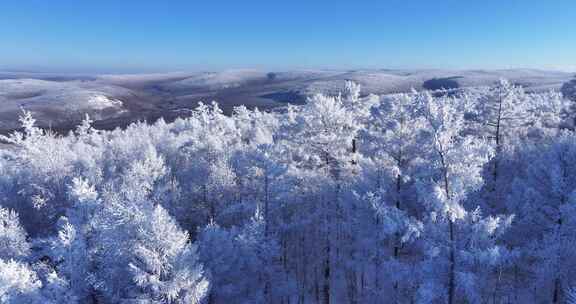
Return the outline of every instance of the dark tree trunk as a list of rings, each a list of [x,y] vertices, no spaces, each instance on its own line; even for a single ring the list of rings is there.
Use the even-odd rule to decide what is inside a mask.
[[[326,255],[324,269],[324,283],[323,292],[324,300],[324,304],[330,304],[330,298],[331,292],[330,288],[331,280],[331,269],[330,250],[331,252],[330,244],[330,240],[328,239],[326,244],[325,253]]]
[[[454,223],[451,218],[448,218],[450,250],[449,255],[449,268],[448,291],[448,304],[454,304],[455,286],[455,269],[456,265],[455,260],[455,246]],[[445,190],[446,197],[449,201],[451,199],[451,195],[449,181],[448,177],[449,175],[449,168],[445,160],[444,153],[442,147],[439,147],[438,152],[443,170],[444,192]]]
[[[496,123],[495,128],[496,126],[495,134],[494,139],[495,137],[496,146],[494,160],[493,172],[493,176],[492,193],[496,193],[497,189],[497,185],[499,173],[499,160],[502,148],[501,128],[502,116],[502,105],[503,101],[502,98],[502,94],[500,91],[499,97],[498,110],[496,119]],[[498,202],[494,202],[494,206],[496,206]],[[495,200],[495,196],[491,199]]]
[[[268,172],[265,173],[264,182],[264,208],[265,228],[265,236],[268,237],[269,233],[269,181]]]
[[[449,274],[448,291],[448,302],[449,304],[453,304],[454,302],[455,286],[455,260],[454,227],[453,221],[449,220],[449,226],[450,242],[451,244],[449,260],[450,266]]]
[[[560,288],[561,284],[560,283],[560,279],[558,278],[556,278],[554,283],[554,287],[553,298],[552,303],[561,303],[559,302],[560,296]]]
[[[356,165],[357,164],[356,157],[355,158],[357,151],[357,139],[355,138],[353,139],[352,140],[352,154],[353,154],[351,163],[354,165]]]
[[[557,252],[556,262],[557,264],[557,269],[556,278],[554,282],[554,286],[553,297],[552,303],[560,303],[561,284],[561,280],[559,276],[560,266],[560,252]],[[561,238],[562,218],[562,214],[560,214],[558,219],[557,221],[558,233],[558,243],[562,242]],[[565,200],[563,196],[562,201],[564,201]]]
[[[401,191],[401,176],[399,173],[396,178],[396,200],[395,205],[398,210],[401,210],[401,203],[400,199]],[[393,251],[393,255],[395,260],[398,261],[399,257],[401,240],[400,239],[400,233],[396,231],[395,236],[395,243]],[[393,286],[394,292],[395,302],[398,303],[399,299],[399,282],[395,281]]]

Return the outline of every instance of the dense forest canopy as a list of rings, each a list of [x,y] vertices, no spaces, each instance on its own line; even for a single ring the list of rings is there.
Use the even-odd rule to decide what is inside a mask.
[[[65,137],[36,127],[32,113],[24,111],[20,119],[24,131],[0,138],[8,146],[0,151],[0,303],[295,303],[576,303],[576,139],[572,103],[556,91],[530,93],[503,80],[493,86],[442,91],[363,96],[359,85],[349,81],[339,95],[310,95],[306,104],[268,113],[239,106],[230,117],[223,114],[217,104],[201,105],[188,116],[169,123],[135,123],[124,129],[105,131],[93,129],[89,116]]]

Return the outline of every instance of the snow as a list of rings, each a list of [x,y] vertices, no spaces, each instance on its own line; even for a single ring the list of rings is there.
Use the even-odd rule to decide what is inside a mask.
[[[20,79],[14,80],[10,80],[0,80],[0,103],[2,106],[1,111],[11,110],[15,107],[54,106],[65,106],[69,109],[78,110],[100,110],[111,107],[119,108],[123,104],[118,100],[107,96],[118,96],[131,94],[129,90],[120,87],[110,86],[95,86],[94,84],[74,81],[72,82],[60,82],[31,79]]]
[[[233,70],[227,70],[220,72],[211,72],[201,73],[182,80],[171,83],[169,87],[177,89],[192,88],[199,88],[222,89],[241,86],[250,81],[263,80],[267,78],[267,73],[263,71],[250,69],[235,69]]]
[[[449,79],[457,82],[460,87],[487,86],[492,85],[502,78],[508,79],[514,83],[519,84],[526,87],[530,90],[537,91],[552,89],[558,89],[567,81],[572,77],[571,73],[555,71],[546,71],[526,69],[514,69],[510,70],[394,70],[372,71],[355,71],[341,74],[312,82],[307,88],[307,92],[337,92],[343,88],[344,80],[351,80],[363,85],[363,93],[373,93],[378,94],[402,92],[407,92],[412,88],[421,90],[425,81],[433,79]]]
[[[89,81],[67,81],[63,82],[34,79],[6,79],[0,81],[0,117],[14,117],[11,119],[1,119],[0,128],[14,128],[17,121],[13,118],[24,108],[33,112],[42,120],[63,121],[73,118],[81,118],[84,113],[92,113],[98,116],[104,111],[111,111],[116,115],[125,112],[123,100],[123,96],[130,96],[134,93],[128,89],[111,85],[100,84]]]
[[[573,77],[572,73],[526,69],[497,70],[381,69],[347,71],[314,69],[280,71],[256,69],[232,69],[212,72],[173,72],[161,73],[85,75],[77,74],[0,72],[0,131],[17,127],[16,117],[22,107],[34,111],[40,124],[62,124],[81,117],[83,113],[95,113],[94,120],[105,120],[121,115],[141,118],[141,110],[166,113],[166,103],[170,102],[168,111],[193,108],[200,101],[218,100],[227,113],[236,105],[257,106],[267,108],[284,105],[288,102],[302,103],[306,97],[318,93],[336,94],[344,88],[345,80],[351,80],[363,86],[362,94],[381,94],[407,92],[412,89],[421,90],[429,86],[441,88],[445,84],[460,87],[490,86],[503,77],[523,86],[529,91],[539,91],[558,90]]]
[[[104,95],[93,95],[88,98],[87,102],[91,109],[98,110],[102,110],[107,108],[116,107],[122,107],[123,104],[121,100],[110,98]]]
[[[124,86],[134,86],[165,82],[180,80],[184,78],[191,77],[198,73],[182,72],[172,72],[168,73],[159,73],[137,74],[110,74],[98,75],[95,80],[101,83]]]

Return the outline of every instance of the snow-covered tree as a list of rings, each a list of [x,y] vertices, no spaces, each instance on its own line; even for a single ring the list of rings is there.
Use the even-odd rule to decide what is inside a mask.
[[[0,303],[13,304],[39,304],[78,303],[77,298],[69,291],[68,282],[60,278],[54,271],[45,269],[42,263],[31,266],[25,263],[12,260],[4,260],[0,259]]]
[[[9,304],[32,303],[42,303],[41,300],[40,289],[42,285],[36,274],[28,265],[12,260],[7,261],[0,259],[0,302]]]
[[[278,244],[271,238],[266,236],[265,225],[263,215],[258,210],[253,218],[241,227],[234,227],[230,229],[225,229],[215,224],[211,224],[202,230],[199,237],[200,254],[208,272],[208,277],[211,282],[211,288],[208,298],[208,303],[277,303],[290,294],[290,281],[288,276],[281,271]]]
[[[188,115],[172,122],[136,123],[113,130],[95,130],[89,117],[65,136],[38,128],[31,113],[23,111],[21,131],[0,138],[9,148],[0,147],[0,303],[281,303],[353,303],[570,303],[576,282],[575,211],[576,141],[567,118],[572,110],[559,92],[528,92],[503,80],[492,88],[463,88],[447,91],[362,96],[360,86],[348,80],[341,93],[311,95],[304,106],[289,105],[269,112],[238,107],[227,116],[217,104],[201,104]]]
[[[201,303],[208,289],[209,282],[204,278],[202,265],[199,263],[195,246],[191,244],[187,233],[181,230],[167,212],[161,206],[156,206],[150,215],[148,221],[139,228],[136,236],[137,240],[132,250],[134,255],[129,265],[133,280],[147,299],[160,303]]]
[[[514,146],[514,142],[526,135],[529,125],[534,119],[534,111],[535,107],[531,100],[522,87],[515,85],[504,79],[500,79],[496,85],[490,88],[486,94],[480,97],[478,103],[480,118],[485,127],[480,134],[493,141],[495,154],[491,162],[490,177],[487,181],[487,186],[491,191],[487,193],[488,207],[502,212],[502,207],[497,204],[501,199],[501,193],[503,190],[501,179],[503,162],[504,155]]]
[[[513,228],[514,234],[510,236],[510,243],[518,246],[522,246],[524,259],[519,267],[534,276],[533,288],[537,288],[541,291],[536,296],[540,301],[552,303],[560,303],[565,302],[564,292],[573,282],[574,278],[572,274],[576,268],[574,245],[576,241],[574,234],[576,223],[573,219],[576,209],[574,202],[574,191],[576,187],[576,180],[574,176],[576,172],[576,137],[570,133],[564,133],[547,144],[541,143],[533,146],[522,152],[519,173],[516,177],[510,194],[506,202],[508,209],[517,215],[518,221]],[[527,268],[529,259],[537,263],[532,268]]]
[[[413,182],[414,174],[418,163],[422,161],[424,154],[422,147],[423,134],[426,126],[425,121],[419,112],[419,107],[415,93],[410,94],[400,94],[384,97],[376,106],[372,107],[370,115],[362,134],[363,146],[363,152],[371,156],[378,171],[375,195],[370,196],[372,202],[383,225],[389,225],[393,223],[400,227],[405,226],[404,230],[395,228],[396,232],[389,245],[394,248],[392,253],[394,261],[400,259],[400,251],[403,246],[403,231],[410,226],[415,227],[408,219],[409,212],[406,211],[417,206],[407,206],[411,201],[408,197],[410,192],[414,192]],[[396,281],[394,287],[396,294],[399,287]]]
[[[0,259],[21,259],[30,254],[30,245],[27,240],[27,232],[20,226],[19,218],[15,211],[6,209],[0,207]]]
[[[526,127],[526,123],[531,119],[531,109],[532,105],[523,88],[513,84],[505,79],[501,79],[495,86],[490,89],[479,105],[482,109],[480,110],[487,128],[489,137],[494,140],[496,149],[501,149],[506,145],[510,144],[514,137],[520,135],[523,127]]]
[[[470,136],[461,135],[464,128],[464,112],[457,99],[449,97],[442,97],[436,98],[425,92],[420,98],[423,114],[428,125],[429,159],[432,165],[429,172],[431,181],[427,188],[424,183],[423,189],[429,193],[422,196],[425,200],[431,213],[426,221],[430,230],[429,257],[433,260],[437,257],[445,257],[446,261],[439,261],[440,265],[444,265],[447,269],[443,275],[433,274],[430,278],[433,282],[427,282],[420,291],[424,296],[419,300],[424,302],[432,300],[427,296],[430,289],[441,290],[446,290],[445,300],[450,304],[460,301],[457,292],[465,283],[457,277],[460,273],[458,255],[462,245],[460,226],[466,223],[467,212],[463,204],[468,195],[482,186],[482,165],[488,161],[492,153],[491,147],[485,142]],[[443,296],[435,292],[434,297]],[[439,280],[442,287],[437,286]],[[434,237],[437,232],[439,236]]]

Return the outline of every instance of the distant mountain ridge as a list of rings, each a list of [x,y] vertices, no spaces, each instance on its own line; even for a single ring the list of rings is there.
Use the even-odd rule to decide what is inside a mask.
[[[325,70],[269,71],[249,69],[237,69],[217,72],[185,72],[138,74],[105,74],[101,75],[21,72],[0,72],[0,132],[4,133],[18,127],[17,114],[22,106],[33,112],[40,126],[53,128],[57,130],[66,130],[75,124],[87,113],[93,117],[100,128],[111,128],[124,125],[135,120],[152,120],[163,117],[169,120],[186,113],[188,109],[194,108],[199,101],[210,102],[214,100],[220,103],[225,112],[229,112],[236,106],[242,105],[267,109],[290,103],[302,104],[307,96],[320,92],[336,93],[342,89],[346,79],[362,84],[364,93],[384,94],[427,89],[455,88],[491,85],[499,79],[504,78],[523,86],[529,91],[537,91],[553,89],[576,95],[576,83],[572,73],[531,69],[486,70],[443,70],[435,69],[421,70],[397,69],[340,71]]]

